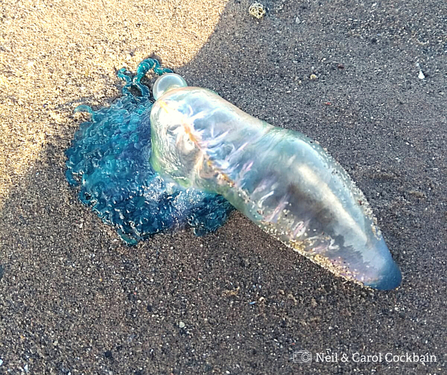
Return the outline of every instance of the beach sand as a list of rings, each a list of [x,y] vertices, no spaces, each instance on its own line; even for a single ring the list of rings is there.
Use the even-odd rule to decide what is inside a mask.
[[[0,11],[0,374],[346,374],[355,373],[438,374],[446,372],[446,331],[447,123],[447,4],[441,1],[264,1],[268,13],[260,21],[248,15],[249,1],[197,0],[171,1],[37,1],[3,2]],[[134,72],[140,61],[152,55],[184,77],[190,85],[210,88],[248,113],[280,127],[298,130],[320,142],[350,174],[369,200],[393,256],[404,274],[401,288],[383,293],[348,283],[286,248],[236,212],[218,232],[197,238],[189,230],[158,235],[133,247],[125,246],[115,232],[79,201],[65,179],[65,152],[84,117],[72,112],[77,105],[86,104],[98,109],[118,98],[122,84],[115,72],[123,66]],[[302,351],[312,353],[313,361],[303,363]],[[421,355],[431,355],[431,362],[421,363]]]

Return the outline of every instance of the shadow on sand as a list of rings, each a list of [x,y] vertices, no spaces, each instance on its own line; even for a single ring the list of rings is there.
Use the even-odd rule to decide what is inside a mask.
[[[192,62],[176,70],[192,85],[210,88],[243,110],[274,125],[298,130],[319,141],[348,171],[370,201],[389,246],[404,274],[403,286],[395,292],[375,292],[347,284],[271,239],[237,213],[217,233],[198,238],[188,231],[156,236],[134,247],[128,247],[87,208],[82,206],[64,178],[64,152],[76,128],[67,129],[65,138],[52,141],[19,186],[11,192],[1,215],[1,244],[0,263],[4,273],[0,281],[0,355],[4,368],[17,369],[26,365],[34,373],[71,373],[172,374],[211,373],[250,374],[337,373],[341,365],[324,363],[300,364],[296,357],[297,351],[349,353],[409,352],[438,354],[438,363],[410,364],[408,373],[438,369],[441,353],[434,349],[445,344],[445,335],[440,337],[438,327],[446,324],[443,297],[446,292],[444,261],[445,227],[446,146],[446,99],[439,94],[446,79],[435,69],[441,69],[441,52],[410,42],[401,27],[410,21],[408,14],[398,9],[394,19],[379,20],[393,9],[381,9],[377,19],[372,19],[368,9],[327,4],[271,1],[268,16],[259,22],[246,16],[245,3],[231,2],[211,38]],[[351,361],[343,364],[343,372],[392,369],[388,363],[361,364]],[[431,72],[423,82],[417,79],[415,60],[430,61]]]

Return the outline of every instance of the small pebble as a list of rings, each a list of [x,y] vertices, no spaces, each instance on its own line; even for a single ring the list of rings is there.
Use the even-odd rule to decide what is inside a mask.
[[[310,80],[314,80],[318,79],[318,76],[314,74],[311,74],[309,78]]]
[[[421,80],[425,79],[425,77],[424,73],[423,73],[419,63],[414,64],[416,65],[416,66],[419,70],[418,78]]]
[[[179,323],[179,328],[181,329],[185,328],[185,323],[181,321]]]

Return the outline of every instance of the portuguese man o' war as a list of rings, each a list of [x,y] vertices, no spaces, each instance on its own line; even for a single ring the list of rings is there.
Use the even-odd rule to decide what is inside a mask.
[[[80,198],[86,203],[91,205],[104,221],[115,226],[123,239],[130,244],[152,234],[187,223],[199,234],[215,230],[224,223],[232,206],[240,211],[263,230],[294,250],[341,277],[368,287],[384,290],[394,289],[400,285],[401,274],[387,247],[366,199],[342,167],[315,142],[298,132],[274,127],[245,113],[210,90],[188,86],[181,76],[161,69],[155,60],[149,59],[142,62],[134,79],[122,70],[118,75],[128,82],[123,90],[124,96],[109,108],[95,112],[85,107],[92,115],[91,121],[82,125],[71,148],[67,152],[67,179],[81,185]],[[160,75],[153,87],[154,104],[150,99],[148,88],[139,81],[152,68]],[[131,87],[141,90],[141,97],[131,94]]]

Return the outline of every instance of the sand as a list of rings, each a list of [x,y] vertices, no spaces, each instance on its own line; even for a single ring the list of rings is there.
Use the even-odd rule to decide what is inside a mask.
[[[66,1],[25,1],[0,3],[0,374],[327,374],[350,373],[439,374],[446,371],[446,293],[447,161],[447,5],[443,0],[378,2],[370,1],[263,1],[268,13],[259,21],[248,14],[249,1]],[[298,130],[319,141],[346,169],[369,199],[390,249],[405,276],[401,288],[388,292],[371,291],[344,281],[299,256],[265,234],[236,212],[217,233],[198,238],[188,231],[158,235],[132,248],[123,244],[115,233],[77,200],[76,192],[65,182],[65,151],[83,118],[72,111],[79,103],[99,108],[118,98],[122,84],[115,75],[122,66],[134,71],[141,60],[154,55],[193,85],[210,88],[248,113],[277,126]],[[313,361],[302,363],[302,351],[311,352]]]

